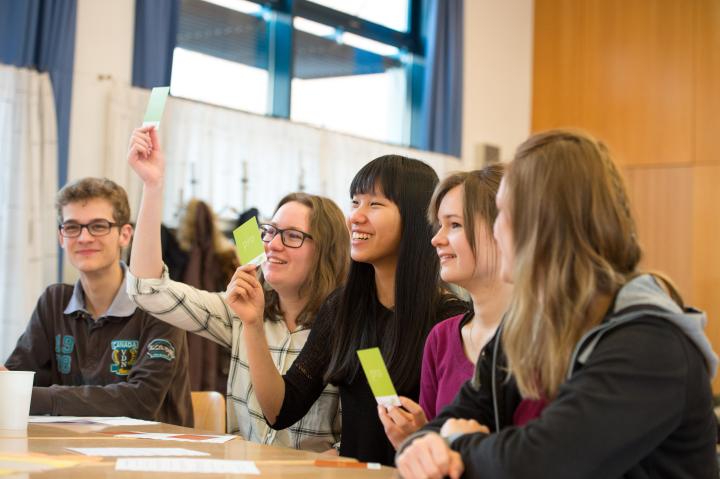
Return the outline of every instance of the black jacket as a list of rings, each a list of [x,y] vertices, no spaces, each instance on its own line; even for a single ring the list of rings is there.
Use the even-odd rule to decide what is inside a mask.
[[[513,426],[513,414],[521,399],[515,382],[506,375],[505,358],[496,337],[489,343],[478,361],[475,377],[463,386],[454,401],[420,432],[407,440],[401,450],[420,435],[432,431],[438,432],[448,418],[472,418],[490,428],[491,434],[478,433],[459,436],[451,442],[451,448],[461,453],[465,468],[465,477],[530,478],[717,478],[716,439],[716,421],[713,413],[710,381],[718,362],[702,332],[704,315],[694,312],[682,313],[649,276],[643,276],[628,284],[620,293],[610,313],[603,323],[586,334],[577,345],[567,380],[539,418],[522,427]]]

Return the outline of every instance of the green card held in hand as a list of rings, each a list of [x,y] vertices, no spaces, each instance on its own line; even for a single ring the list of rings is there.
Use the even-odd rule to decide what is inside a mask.
[[[153,126],[157,129],[159,129],[161,120],[165,106],[166,101],[169,93],[170,87],[156,87],[152,89],[143,122],[143,126]]]
[[[395,389],[379,349],[378,347],[356,351],[369,384],[378,404],[386,407],[393,406],[401,407],[401,403]]]
[[[266,260],[266,256],[256,217],[253,217],[237,228],[233,232],[239,258],[242,265],[250,263],[254,264],[258,266]]]

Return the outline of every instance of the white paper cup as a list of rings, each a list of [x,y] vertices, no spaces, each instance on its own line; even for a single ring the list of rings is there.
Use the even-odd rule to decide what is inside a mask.
[[[33,384],[33,380],[35,372],[29,371],[0,371],[0,429],[13,430],[26,430],[28,422]]]

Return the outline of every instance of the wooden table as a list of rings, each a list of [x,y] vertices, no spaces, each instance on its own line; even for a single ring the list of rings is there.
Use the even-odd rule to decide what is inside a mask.
[[[0,453],[42,453],[52,455],[63,455],[72,454],[66,447],[166,447],[190,449],[210,453],[204,458],[262,461],[330,459],[334,457],[314,453],[252,443],[238,438],[223,444],[207,444],[187,442],[175,442],[114,437],[107,432],[133,431],[177,433],[200,433],[204,431],[165,424],[127,427],[112,427],[97,425],[71,424],[30,424],[26,435],[16,432],[0,431]],[[311,465],[283,464],[264,464],[260,461],[257,465],[261,475],[235,475],[231,477],[300,478],[384,479],[396,477],[395,469],[386,467],[379,470],[316,467]],[[35,478],[132,478],[191,477],[190,474],[138,472],[115,472],[115,458],[103,458],[101,462],[42,472],[26,473],[10,477]],[[222,474],[199,474],[195,476],[210,479],[231,476]]]

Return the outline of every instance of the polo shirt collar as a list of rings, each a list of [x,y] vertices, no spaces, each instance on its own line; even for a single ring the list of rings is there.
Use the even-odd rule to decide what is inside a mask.
[[[119,289],[109,308],[102,317],[128,317],[133,315],[136,309],[136,305],[131,301],[126,291],[124,284],[122,284]],[[85,306],[85,297],[80,279],[74,285],[72,297],[64,311],[64,313],[69,315],[80,311],[90,315]],[[121,260],[120,264],[123,274],[123,283],[127,270],[127,266]]]

